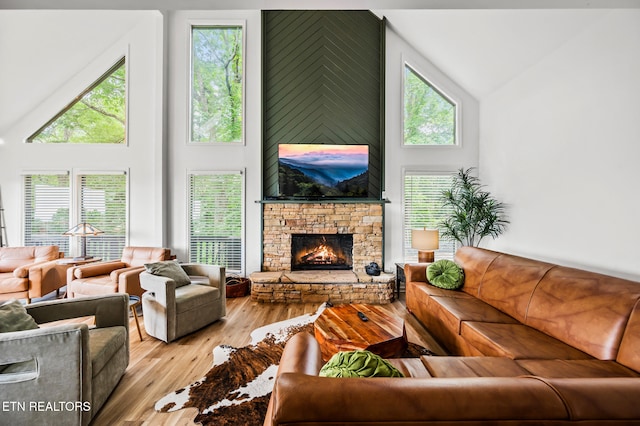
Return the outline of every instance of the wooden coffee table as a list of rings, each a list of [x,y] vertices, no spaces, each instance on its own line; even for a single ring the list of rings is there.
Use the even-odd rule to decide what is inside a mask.
[[[358,304],[344,304],[325,309],[314,322],[314,332],[316,340],[320,343],[323,359],[326,361],[339,351],[363,350],[370,351],[385,358],[396,356],[401,354],[407,346],[406,332],[403,320],[391,314],[386,310],[376,305]],[[365,322],[359,319],[358,312],[364,313],[369,320]]]

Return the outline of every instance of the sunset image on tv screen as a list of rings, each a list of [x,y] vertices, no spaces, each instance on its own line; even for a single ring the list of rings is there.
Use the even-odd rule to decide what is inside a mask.
[[[369,159],[367,145],[337,145],[315,144],[280,144],[278,152],[279,170],[279,191],[281,196],[302,197],[366,197],[368,193],[368,169]]]

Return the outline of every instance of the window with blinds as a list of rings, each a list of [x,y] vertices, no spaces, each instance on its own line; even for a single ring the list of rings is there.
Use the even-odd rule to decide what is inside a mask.
[[[69,238],[61,235],[69,229],[70,201],[70,184],[68,172],[59,174],[29,174],[24,176],[24,245],[28,246],[37,245],[41,246],[48,245],[57,245],[62,252],[69,256]]]
[[[244,189],[243,176],[241,172],[204,173],[190,174],[188,179],[189,207],[189,258],[191,262],[225,266],[228,272],[242,273],[243,269],[243,209]]]
[[[453,174],[441,174],[422,172],[410,172],[406,171],[404,176],[403,203],[403,254],[406,262],[417,262],[418,257],[417,250],[411,248],[411,229],[438,229],[440,223],[450,214],[450,209],[444,206],[441,199],[442,192],[450,187],[453,180]],[[436,260],[441,259],[452,259],[456,249],[455,242],[441,237],[439,244],[440,248],[435,253]]]
[[[79,196],[80,222],[86,222],[105,232],[97,236],[87,236],[87,255],[100,257],[104,260],[119,259],[126,244],[127,226],[127,176],[123,173],[117,174],[88,174],[79,176]]]

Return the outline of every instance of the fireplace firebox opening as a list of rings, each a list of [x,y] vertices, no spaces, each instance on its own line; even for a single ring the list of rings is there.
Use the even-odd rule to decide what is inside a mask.
[[[291,271],[312,270],[351,270],[353,267],[353,234],[292,234],[291,247]]]

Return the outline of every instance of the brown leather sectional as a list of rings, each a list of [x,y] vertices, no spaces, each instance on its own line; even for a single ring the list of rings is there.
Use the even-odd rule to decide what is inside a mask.
[[[410,378],[335,379],[316,377],[323,363],[313,336],[301,334],[289,340],[282,358],[265,425],[338,424],[524,425],[640,425],[640,283],[478,248],[462,247],[456,254],[456,261],[465,270],[465,283],[461,291],[439,289],[426,283],[426,265],[406,265],[407,307],[437,340],[450,351],[451,356],[390,360]]]

